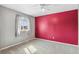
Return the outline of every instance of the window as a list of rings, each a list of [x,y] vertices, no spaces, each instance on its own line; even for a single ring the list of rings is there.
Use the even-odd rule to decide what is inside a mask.
[[[16,34],[19,35],[20,35],[20,33],[25,31],[25,32],[30,30],[30,25],[29,18],[27,17],[22,16],[18,15],[16,17],[16,23],[15,21],[16,25]]]

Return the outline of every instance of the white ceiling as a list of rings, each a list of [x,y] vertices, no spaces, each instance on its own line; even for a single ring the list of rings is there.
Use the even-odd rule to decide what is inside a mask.
[[[66,11],[76,9],[78,9],[78,5],[76,4],[50,4],[45,7],[50,10],[45,10],[44,13],[41,9],[40,4],[3,4],[2,6],[10,8],[23,13],[34,16],[37,17],[35,16],[40,16],[49,14],[54,13]]]

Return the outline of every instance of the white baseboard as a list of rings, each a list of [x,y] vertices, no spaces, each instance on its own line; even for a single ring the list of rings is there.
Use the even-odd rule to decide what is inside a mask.
[[[79,47],[79,45],[75,45],[71,44],[63,43],[55,41],[48,40],[40,38],[34,38],[37,39],[42,40],[54,43],[66,45],[70,46]]]
[[[13,44],[6,47],[0,49],[0,51],[4,50],[17,45],[27,42],[31,41],[32,40],[25,41],[24,39],[24,41],[16,43],[17,44]],[[34,40],[34,38],[31,39]]]
[[[24,41],[11,45],[8,46],[0,49],[0,51],[1,51],[14,46],[27,42],[31,41],[35,39],[44,40],[44,41],[53,42],[58,44],[62,44],[70,46],[78,47],[79,45],[75,45],[63,43],[58,42],[54,41],[47,40],[39,38],[32,38],[32,40]]]

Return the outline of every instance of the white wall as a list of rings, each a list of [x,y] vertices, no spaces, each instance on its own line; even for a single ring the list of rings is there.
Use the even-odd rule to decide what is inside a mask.
[[[30,39],[35,37],[34,34],[35,36],[34,27],[34,23],[35,25],[34,21],[34,17],[20,13],[21,12],[14,11],[10,9],[0,6],[0,48],[2,48],[10,45],[15,44],[17,43],[25,40],[26,41],[31,40],[33,39]],[[30,29],[31,28],[29,32],[20,33],[22,34],[18,37],[15,37],[15,20],[16,14],[20,14],[26,16],[30,19],[30,27],[31,25]]]

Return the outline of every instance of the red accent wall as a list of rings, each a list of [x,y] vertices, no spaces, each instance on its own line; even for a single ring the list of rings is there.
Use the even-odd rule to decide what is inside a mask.
[[[47,40],[56,41],[64,43],[75,44],[73,45],[78,45],[78,10],[70,10],[72,11],[68,11],[59,13],[51,14],[43,16],[39,16],[34,19],[36,19],[35,22],[35,32],[36,30],[35,35],[37,38],[42,38]]]

